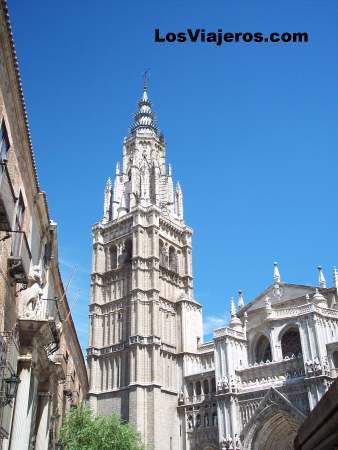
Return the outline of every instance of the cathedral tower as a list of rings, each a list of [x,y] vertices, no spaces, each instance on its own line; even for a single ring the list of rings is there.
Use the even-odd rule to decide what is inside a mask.
[[[89,309],[90,328],[89,335],[88,362],[90,381],[90,405],[99,414],[116,413],[136,426],[148,448],[156,450],[180,450],[182,443],[182,424],[177,413],[178,400],[182,390],[187,358],[197,352],[198,343],[202,341],[202,326],[201,307],[193,298],[191,230],[184,222],[183,211],[183,194],[179,183],[174,187],[171,166],[166,164],[164,138],[157,127],[145,79],[143,93],[128,136],[123,143],[122,165],[116,164],[114,183],[108,178],[104,193],[104,208],[102,220],[93,226],[93,260],[91,282],[91,297]]]

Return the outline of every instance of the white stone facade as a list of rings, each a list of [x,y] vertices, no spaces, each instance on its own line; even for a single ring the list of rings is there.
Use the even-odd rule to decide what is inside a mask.
[[[246,306],[240,291],[237,310],[231,300],[231,320],[228,326],[215,331],[212,342],[203,343],[201,305],[193,298],[192,255],[192,230],[184,223],[182,189],[178,183],[174,189],[171,167],[166,164],[164,139],[157,127],[145,83],[143,95],[128,137],[123,141],[123,157],[121,169],[117,163],[114,184],[108,178],[104,195],[104,212],[102,220],[93,227],[93,253],[92,290],[89,311],[89,335],[88,364],[90,383],[89,401],[98,414],[117,413],[134,424],[140,433],[148,449],[158,450],[265,449],[290,449],[298,426],[329,387],[338,365],[338,319],[337,298],[338,276],[334,270],[334,287],[327,288],[323,273],[319,270],[319,287],[288,284],[281,281],[277,263],[274,268],[274,279],[272,285]]]

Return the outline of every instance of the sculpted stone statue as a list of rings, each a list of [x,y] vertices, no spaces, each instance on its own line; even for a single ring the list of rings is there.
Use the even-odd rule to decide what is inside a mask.
[[[222,381],[222,385],[223,389],[228,389],[229,387],[229,382],[227,376],[223,376]]]
[[[233,441],[230,435],[228,434],[225,436],[224,436],[221,442],[221,449],[224,450],[233,449]]]
[[[322,368],[319,360],[317,356],[314,359],[314,369],[316,373],[319,372],[321,372]]]
[[[308,359],[305,363],[306,371],[307,373],[311,375],[313,372],[313,363],[312,361]]]
[[[33,266],[32,272],[30,274],[28,278],[28,288],[23,292],[24,302],[23,313],[24,317],[29,318],[37,318],[38,314],[41,309],[41,301],[43,290],[43,286],[41,270],[39,266]]]

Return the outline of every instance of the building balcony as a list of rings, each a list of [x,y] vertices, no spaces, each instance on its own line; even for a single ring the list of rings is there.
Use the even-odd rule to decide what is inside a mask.
[[[9,175],[8,170],[6,165],[3,165],[1,170],[2,170],[0,177],[0,231],[10,231],[12,225],[14,214],[16,199],[14,191]]]
[[[45,349],[48,356],[56,352],[59,347],[60,337],[57,323],[61,323],[61,320],[57,304],[58,300],[56,299],[45,299],[37,297],[35,291],[31,292],[30,289],[34,289],[34,285],[22,292],[22,300],[19,305],[18,318],[20,337],[24,338],[25,341],[32,341],[34,337],[38,337],[39,342]]]
[[[194,396],[185,396],[179,397],[179,404],[182,405],[190,405],[199,404],[205,401],[215,401],[215,393],[212,392],[212,393],[196,395]]]
[[[12,252],[10,257],[8,259],[8,267],[9,273],[17,283],[27,284],[29,271],[31,260],[31,254],[25,232],[19,231],[17,232],[13,232]]]
[[[266,389],[268,385],[279,383],[283,383],[291,381],[295,381],[300,378],[304,378],[305,374],[303,359],[302,355],[287,357],[279,361],[256,363],[246,368],[236,371],[236,376],[231,380],[219,380],[218,385],[218,392],[233,390],[233,388],[243,390],[243,389],[258,388]]]

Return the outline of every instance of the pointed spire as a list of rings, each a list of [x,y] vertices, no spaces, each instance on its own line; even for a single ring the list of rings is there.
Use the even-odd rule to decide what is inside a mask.
[[[243,295],[242,290],[239,290],[238,293],[238,307],[240,310],[243,306],[244,308],[245,302],[244,304],[244,299]]]
[[[333,268],[333,288],[334,286],[337,290],[338,288],[338,273],[335,266]]]
[[[313,300],[318,306],[327,307],[327,301],[325,297],[321,294],[317,288],[315,290],[315,294],[313,296]]]
[[[109,177],[106,182],[104,196],[104,209],[102,222],[104,223],[108,223],[111,218],[111,214],[112,194],[112,183],[110,177]]]
[[[235,304],[233,297],[231,297],[230,302],[230,316],[231,314],[230,324],[229,324],[232,329],[241,331],[242,329],[242,324],[241,320],[237,317],[236,313],[236,309]]]
[[[116,175],[120,175],[120,171],[119,162],[118,160],[116,163],[116,169],[115,173]]]
[[[319,272],[318,275],[319,282],[319,286],[322,288],[326,288],[326,280],[323,273],[322,268],[323,267],[319,266],[317,268]]]
[[[236,309],[233,297],[231,297],[230,302],[230,313],[231,317],[234,317],[236,314]]]
[[[170,162],[168,165],[168,176],[171,177],[172,175],[172,168]]]
[[[152,106],[151,102],[148,97],[148,75],[146,70],[144,77],[143,93],[141,99],[138,103],[138,110],[134,116],[134,121],[130,129],[130,130],[133,135],[136,131],[142,134],[152,134],[158,137],[160,136],[160,132],[158,128],[156,123],[155,116],[152,110]]]
[[[278,263],[276,262],[274,262],[274,270],[273,274],[274,280],[275,283],[279,283],[281,282],[281,278],[278,266]]]
[[[176,185],[175,198],[175,210],[176,214],[179,218],[183,220],[183,195],[181,187],[179,182],[178,181]]]
[[[118,217],[121,217],[125,215],[128,211],[127,207],[126,194],[127,193],[123,192],[120,204],[118,210]]]

